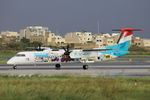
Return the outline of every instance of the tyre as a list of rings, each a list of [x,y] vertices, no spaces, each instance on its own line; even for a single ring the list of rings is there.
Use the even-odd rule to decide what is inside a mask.
[[[16,69],[18,67],[15,65],[14,64],[13,69]]]
[[[83,69],[85,70],[88,69],[88,65],[83,65]]]
[[[60,64],[56,64],[55,67],[56,69],[60,69],[61,67],[61,65]]]

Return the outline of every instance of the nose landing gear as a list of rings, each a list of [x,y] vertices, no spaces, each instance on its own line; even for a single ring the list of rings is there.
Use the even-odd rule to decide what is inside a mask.
[[[13,65],[13,69],[16,69],[18,67],[15,65]]]

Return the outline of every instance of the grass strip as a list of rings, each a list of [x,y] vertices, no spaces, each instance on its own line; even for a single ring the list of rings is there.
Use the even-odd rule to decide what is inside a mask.
[[[43,76],[39,75],[27,76],[12,76],[2,75],[4,76],[0,76],[0,100],[149,100],[150,96],[150,77],[92,77],[86,76],[82,77],[66,76],[65,75],[61,76],[62,75],[56,76]]]
[[[6,64],[8,60],[9,59],[0,59],[0,64]]]
[[[150,54],[129,54],[124,56],[122,57],[150,57]]]
[[[0,52],[0,57],[14,57],[12,56],[16,55],[16,52]]]

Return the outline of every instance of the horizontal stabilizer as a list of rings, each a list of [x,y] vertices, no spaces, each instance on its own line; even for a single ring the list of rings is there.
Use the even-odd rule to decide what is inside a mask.
[[[117,44],[122,43],[127,41],[131,41],[132,36],[135,30],[136,31],[145,31],[142,29],[128,28],[124,28],[120,29],[114,29],[111,31],[121,31],[121,34],[117,42]]]
[[[140,29],[128,28],[123,28],[121,29],[114,29],[111,31],[144,31],[144,29]]]

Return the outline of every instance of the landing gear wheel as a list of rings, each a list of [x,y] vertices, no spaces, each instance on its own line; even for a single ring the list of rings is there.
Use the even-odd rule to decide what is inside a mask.
[[[83,65],[83,69],[85,70],[88,69],[88,65]]]
[[[61,65],[60,64],[56,64],[55,67],[57,70],[61,68]]]
[[[18,67],[15,65],[14,64],[13,69],[16,69]]]

